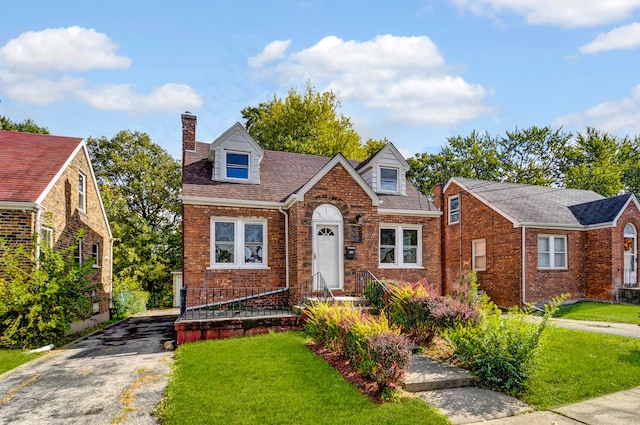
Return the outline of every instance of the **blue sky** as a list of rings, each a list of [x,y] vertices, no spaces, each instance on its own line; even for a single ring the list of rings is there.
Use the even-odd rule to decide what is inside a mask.
[[[291,87],[302,90],[307,80],[319,91],[332,90],[342,102],[339,112],[351,117],[354,127],[363,139],[388,137],[407,157],[418,152],[436,152],[449,136],[467,135],[476,130],[498,135],[516,128],[551,125],[576,133],[589,126],[621,136],[640,134],[640,0],[544,0],[328,1],[151,1],[24,1],[2,5],[3,22],[0,28],[0,113],[17,122],[30,117],[53,134],[82,137],[111,137],[124,128],[145,132],[173,155],[179,157],[181,133],[180,114],[187,109],[198,116],[197,140],[210,142],[241,118],[241,110],[277,96],[284,98]]]

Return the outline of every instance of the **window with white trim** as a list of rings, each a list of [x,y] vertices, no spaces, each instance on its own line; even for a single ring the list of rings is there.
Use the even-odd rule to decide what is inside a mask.
[[[256,220],[230,219],[211,217],[211,267],[218,268],[248,268],[265,267],[267,263],[267,248],[266,244],[267,226],[266,221]]]
[[[484,239],[472,240],[472,266],[473,270],[478,271],[486,271],[486,240]]]
[[[567,237],[564,235],[538,235],[538,269],[567,269]]]
[[[398,193],[398,180],[399,170],[396,168],[384,167],[379,168],[380,175],[379,182],[379,190],[382,192],[391,192]]]
[[[40,234],[40,238],[42,243],[44,243],[46,247],[51,248],[53,248],[53,229],[48,227],[41,227]]]
[[[225,151],[225,168],[226,178],[230,179],[247,180],[250,178],[249,161],[250,163],[249,153],[241,152]]]
[[[448,224],[454,224],[460,222],[460,196],[453,196],[448,198]]]
[[[79,172],[78,185],[78,209],[83,212],[86,212],[86,176],[83,172]]]
[[[80,238],[77,241],[77,246],[74,255],[74,259],[77,264],[82,264],[83,258],[82,252],[83,248],[83,240],[84,239]]]
[[[421,254],[422,250],[421,243],[421,226],[393,225],[381,225],[380,230],[379,251],[380,255],[379,260],[381,267],[417,267],[421,266]]]
[[[92,267],[95,268],[100,268],[100,245],[97,243],[93,243],[92,246],[92,257],[94,261],[93,262]]]

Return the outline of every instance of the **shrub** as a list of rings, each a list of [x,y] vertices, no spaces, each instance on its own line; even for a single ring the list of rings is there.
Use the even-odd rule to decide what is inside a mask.
[[[397,389],[402,381],[404,376],[404,369],[409,362],[411,357],[411,352],[408,339],[398,334],[385,332],[387,333],[380,333],[367,339],[367,344],[369,352],[369,358],[372,363],[372,369],[370,374],[378,384],[380,388],[388,388]]]
[[[23,244],[14,249],[9,249],[4,241],[0,241],[0,299],[0,345],[10,347],[33,348],[60,341],[69,329],[71,322],[84,319],[92,315],[92,303],[97,300],[91,296],[98,290],[98,286],[85,277],[92,272],[91,263],[79,264],[75,263],[73,254],[77,246],[73,246],[63,251],[58,251],[41,244],[38,257],[35,249],[27,249]],[[34,241],[34,248],[38,244]]]
[[[524,383],[534,365],[535,355],[540,346],[542,334],[547,324],[549,318],[566,295],[554,299],[545,309],[545,314],[539,324],[533,323],[528,315],[529,309],[513,309],[504,317],[499,309],[491,304],[487,305],[479,322],[456,326],[447,330],[444,334],[446,338],[453,346],[453,356],[461,366],[470,370],[478,377],[480,386],[513,394],[519,393],[524,387]]]

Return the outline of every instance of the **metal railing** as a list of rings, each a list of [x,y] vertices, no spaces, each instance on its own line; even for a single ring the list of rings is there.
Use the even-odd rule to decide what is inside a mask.
[[[188,287],[181,290],[181,311],[179,319],[185,320],[212,319],[264,316],[284,316],[292,314],[289,290],[285,288],[196,288]]]
[[[298,291],[295,295],[299,305],[304,305],[311,300],[316,300],[332,302],[336,301],[333,293],[326,283],[326,282],[320,272],[317,272],[299,285]]]
[[[623,287],[626,288],[633,288],[638,287],[637,270],[628,268],[625,268],[624,271]]]
[[[354,270],[355,282],[355,295],[369,298],[376,307],[382,308],[391,295],[390,290],[386,284],[375,276],[370,270],[365,269]]]

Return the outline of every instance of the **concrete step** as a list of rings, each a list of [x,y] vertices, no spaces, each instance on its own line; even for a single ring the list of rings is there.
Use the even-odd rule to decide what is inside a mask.
[[[413,354],[410,363],[406,369],[404,383],[405,390],[409,392],[418,392],[449,388],[466,387],[470,386],[472,382],[475,378],[467,371],[444,362],[422,354]]]

